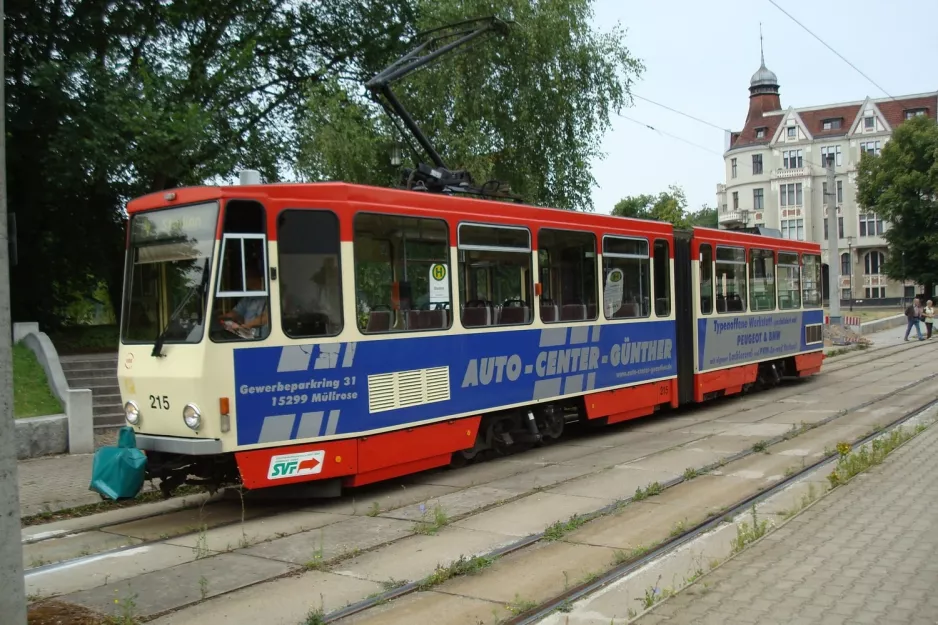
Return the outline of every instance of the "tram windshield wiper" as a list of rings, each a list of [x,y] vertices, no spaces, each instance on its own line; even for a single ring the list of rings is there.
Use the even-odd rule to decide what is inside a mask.
[[[170,316],[165,325],[156,337],[154,347],[151,353],[151,357],[163,357],[162,350],[166,334],[173,323],[179,316],[196,293],[200,293],[204,295],[208,284],[209,266],[210,259],[206,257],[203,269],[202,279],[199,284],[190,287],[183,299]],[[204,320],[204,307],[200,307],[199,311],[198,324],[202,324]]]

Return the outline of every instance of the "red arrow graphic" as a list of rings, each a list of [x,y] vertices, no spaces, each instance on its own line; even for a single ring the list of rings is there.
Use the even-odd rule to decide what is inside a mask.
[[[298,473],[308,469],[311,470],[315,469],[321,462],[315,457],[311,458],[300,463],[297,471]]]

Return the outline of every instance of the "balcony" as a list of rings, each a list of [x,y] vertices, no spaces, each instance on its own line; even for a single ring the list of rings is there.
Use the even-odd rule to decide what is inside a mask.
[[[772,171],[771,179],[774,180],[807,177],[811,177],[811,168],[807,167],[802,167],[800,168],[786,169],[782,168],[776,169]]]
[[[749,215],[750,211],[743,209],[732,211],[720,212],[718,216],[718,224],[721,226],[743,226],[747,225]]]

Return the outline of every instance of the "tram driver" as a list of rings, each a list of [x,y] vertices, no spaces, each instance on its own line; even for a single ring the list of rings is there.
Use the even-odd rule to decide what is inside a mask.
[[[232,310],[221,315],[219,321],[226,329],[242,338],[264,338],[263,334],[269,326],[269,318],[267,302],[267,296],[245,296],[239,300]],[[256,267],[251,266],[247,267],[247,291],[264,291],[262,275]]]

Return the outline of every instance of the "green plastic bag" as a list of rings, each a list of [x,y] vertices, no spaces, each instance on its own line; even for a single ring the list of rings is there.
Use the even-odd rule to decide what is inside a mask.
[[[133,498],[140,492],[144,481],[147,461],[146,455],[136,447],[135,434],[133,428],[124,425],[119,432],[117,447],[104,447],[97,450],[94,457],[90,489],[107,498],[114,500]]]

